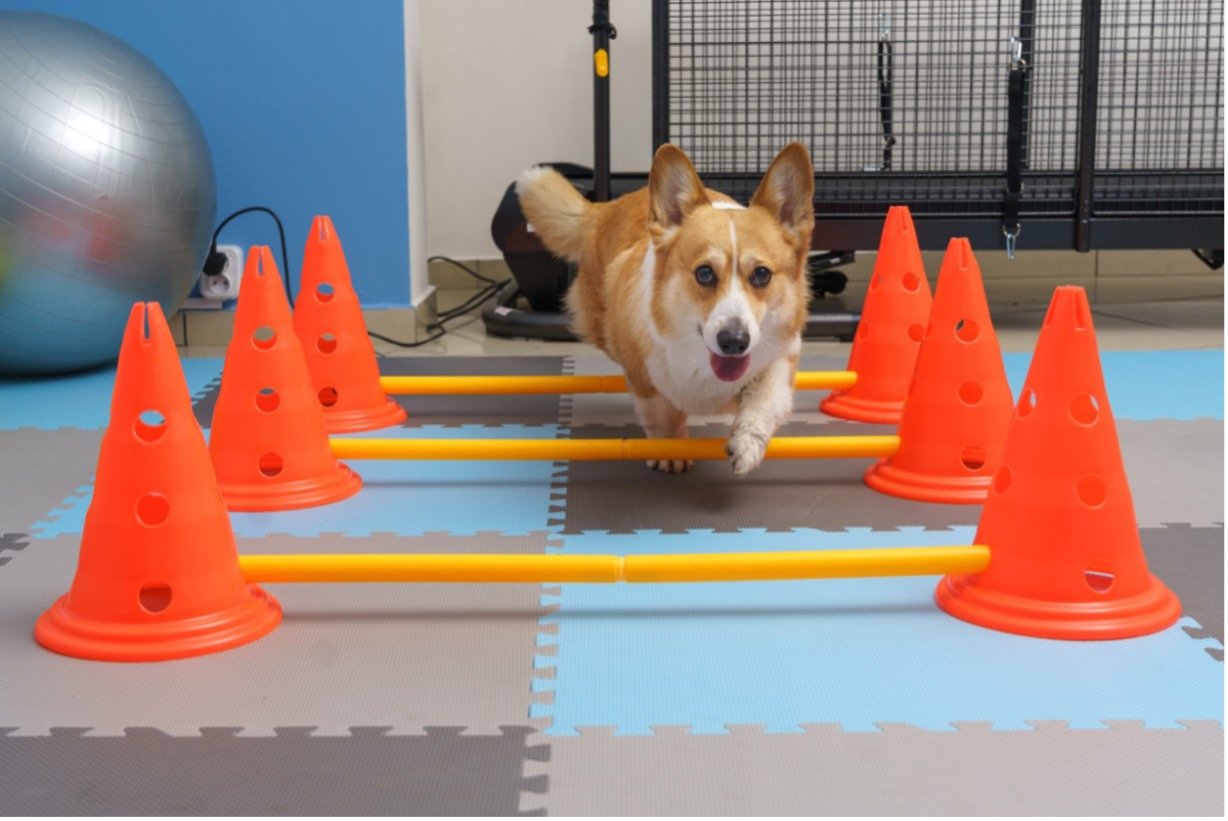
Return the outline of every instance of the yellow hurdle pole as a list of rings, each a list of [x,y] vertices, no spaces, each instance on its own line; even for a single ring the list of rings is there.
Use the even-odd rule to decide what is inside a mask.
[[[341,459],[466,460],[620,461],[627,460],[723,460],[728,458],[725,448],[726,440],[718,438],[684,439],[404,439],[330,438],[332,452]],[[795,459],[881,457],[893,455],[899,448],[899,437],[895,435],[862,435],[858,436],[778,437],[769,442],[765,455],[766,459]]]
[[[625,377],[621,375],[530,375],[526,376],[382,376],[379,384],[387,395],[489,395],[623,393],[628,391]],[[798,372],[795,379],[795,389],[802,390],[848,389],[856,383],[856,374],[850,371]]]
[[[290,582],[488,582],[512,583],[552,581],[601,583],[618,581],[621,576],[621,558],[616,556],[586,555],[581,556],[493,554],[319,554],[315,555],[243,555],[239,557],[240,567],[246,579],[254,583]]]
[[[553,583],[558,582],[603,583],[623,582],[638,583],[715,582],[932,575],[981,572],[989,564],[989,548],[982,545],[963,545],[816,551],[617,556],[609,555],[410,554],[246,555],[238,557],[242,573],[249,583],[333,582]]]

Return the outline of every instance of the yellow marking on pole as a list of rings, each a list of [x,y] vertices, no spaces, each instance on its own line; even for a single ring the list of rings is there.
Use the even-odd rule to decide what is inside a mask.
[[[738,581],[935,575],[982,572],[988,564],[991,551],[984,545],[959,545],[817,551],[615,556],[611,555],[397,554],[243,555],[238,559],[245,579],[250,583],[333,582],[547,583],[554,582],[601,583],[625,582],[634,583],[717,582]]]
[[[535,439],[400,439],[330,438],[332,452],[341,459],[467,460],[623,461],[628,460],[723,460],[728,458],[725,439],[715,438],[683,439],[571,439],[567,440]],[[858,435],[852,436],[777,437],[769,441],[765,455],[766,459],[798,459],[884,457],[893,455],[899,448],[899,437],[895,435]]]
[[[380,384],[385,393],[392,395],[502,395],[559,394],[627,393],[627,383],[623,375],[529,375],[525,376],[384,376],[380,378]],[[795,390],[807,390],[848,389],[856,383],[856,374],[850,371],[798,372],[795,379]]]

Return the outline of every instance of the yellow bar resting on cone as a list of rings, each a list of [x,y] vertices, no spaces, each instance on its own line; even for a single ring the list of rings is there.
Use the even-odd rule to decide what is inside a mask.
[[[380,386],[386,393],[396,395],[501,395],[627,393],[627,383],[623,375],[551,375],[483,376],[384,376],[380,378]],[[795,390],[830,390],[851,388],[856,383],[856,374],[850,371],[798,372],[795,379]]]
[[[697,439],[579,439],[572,440],[502,439],[404,439],[330,438],[333,454],[340,459],[471,460],[533,460],[612,461],[662,459],[683,460],[723,460],[728,458],[725,450],[726,440],[717,438]],[[866,435],[862,436],[777,437],[769,442],[765,455],[767,459],[844,458],[890,456],[899,448],[899,437],[892,435]]]
[[[403,554],[241,555],[240,568],[249,583],[308,582],[438,582],[535,583],[558,582],[609,583],[622,581],[631,583],[710,582],[927,575],[980,572],[989,564],[989,548],[979,545],[963,545],[820,551],[615,556],[611,555]]]

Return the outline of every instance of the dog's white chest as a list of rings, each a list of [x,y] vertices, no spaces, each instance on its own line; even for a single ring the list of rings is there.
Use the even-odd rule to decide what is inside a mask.
[[[729,411],[746,378],[733,382],[724,382],[717,379],[712,372],[708,352],[701,346],[688,346],[686,350],[665,342],[654,347],[647,360],[648,370],[654,384],[674,406],[689,414],[715,414]]]

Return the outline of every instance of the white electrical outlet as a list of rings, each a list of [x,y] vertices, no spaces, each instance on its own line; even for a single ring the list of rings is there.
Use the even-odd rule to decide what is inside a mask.
[[[242,247],[235,245],[219,245],[216,250],[225,256],[225,264],[219,273],[211,275],[201,272],[198,282],[199,296],[188,300],[184,307],[221,307],[222,302],[237,299],[243,269],[244,257]]]

